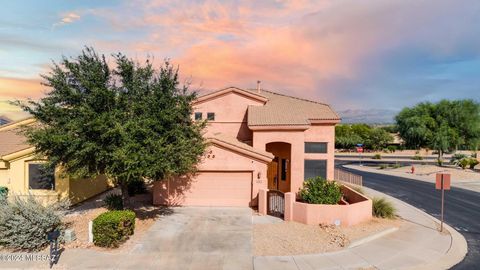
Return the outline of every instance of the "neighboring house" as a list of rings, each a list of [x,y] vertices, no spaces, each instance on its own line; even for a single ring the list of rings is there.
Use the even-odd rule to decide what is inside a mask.
[[[46,161],[39,158],[34,155],[34,149],[31,145],[27,144],[25,136],[19,134],[21,125],[28,125],[34,123],[35,119],[28,119],[8,124],[0,127],[0,186],[4,186],[8,188],[11,195],[24,196],[32,194],[45,203],[56,201],[63,198],[69,198],[72,204],[76,204],[110,188],[111,184],[104,176],[100,176],[94,179],[73,179],[58,172],[46,172],[41,165]]]
[[[0,126],[5,125],[13,121],[10,120],[10,119],[4,116],[0,116]]]
[[[333,180],[334,174],[334,149],[335,125],[340,122],[340,117],[326,104],[288,96],[263,90],[248,90],[231,87],[198,97],[193,103],[195,120],[209,120],[205,136],[211,144],[195,175],[175,178],[154,183],[154,203],[172,205],[219,206],[253,206],[257,204],[259,189],[278,190],[282,192],[298,192],[305,178],[319,176]]]

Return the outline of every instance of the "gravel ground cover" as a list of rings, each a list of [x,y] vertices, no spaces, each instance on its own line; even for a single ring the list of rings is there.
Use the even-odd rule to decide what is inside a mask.
[[[390,228],[403,226],[405,222],[400,219],[395,219],[391,220],[387,219],[372,218],[370,221],[350,227],[337,227],[333,225],[307,225],[295,222],[285,222],[270,224],[255,224],[253,228],[253,244],[255,256],[282,256],[304,254],[320,253],[336,251],[346,247],[353,241],[366,237]]]

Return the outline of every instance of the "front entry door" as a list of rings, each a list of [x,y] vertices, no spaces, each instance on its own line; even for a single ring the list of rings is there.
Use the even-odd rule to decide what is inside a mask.
[[[278,159],[276,158],[271,162],[269,163],[267,172],[268,184],[268,189],[271,190],[278,190]]]

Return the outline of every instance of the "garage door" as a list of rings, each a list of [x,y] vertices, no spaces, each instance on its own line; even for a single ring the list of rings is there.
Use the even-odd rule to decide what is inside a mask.
[[[251,199],[252,172],[199,172],[196,178],[192,180],[190,189],[184,193],[184,205],[197,206],[249,206]]]

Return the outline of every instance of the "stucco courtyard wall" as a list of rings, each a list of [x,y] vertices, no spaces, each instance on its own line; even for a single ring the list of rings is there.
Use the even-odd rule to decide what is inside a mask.
[[[372,201],[368,198],[357,192],[347,187],[343,186],[342,191],[350,203],[347,205],[336,205],[310,204],[296,201],[292,193],[285,193],[285,221],[293,221],[305,224],[313,225],[324,224],[333,224],[345,226],[350,226],[370,220],[372,216]]]

